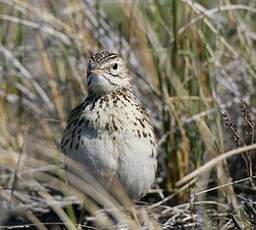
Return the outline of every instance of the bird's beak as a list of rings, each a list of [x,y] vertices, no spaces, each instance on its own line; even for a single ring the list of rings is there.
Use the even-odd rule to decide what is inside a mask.
[[[102,74],[105,72],[103,70],[99,69],[92,69],[88,71],[88,73],[94,75],[92,76],[97,76]]]

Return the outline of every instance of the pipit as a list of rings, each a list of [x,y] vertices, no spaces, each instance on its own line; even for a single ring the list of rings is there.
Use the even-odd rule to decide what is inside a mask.
[[[153,131],[147,111],[144,109],[136,97],[132,88],[130,75],[126,63],[122,57],[117,54],[105,51],[101,51],[90,58],[88,65],[87,78],[88,96],[80,105],[73,109],[67,123],[61,143],[61,150],[70,157],[84,165],[94,178],[107,189],[111,188],[111,184],[114,177],[118,179],[122,185],[125,191],[132,200],[136,200],[144,196],[152,185],[154,181],[157,167],[157,149]]]

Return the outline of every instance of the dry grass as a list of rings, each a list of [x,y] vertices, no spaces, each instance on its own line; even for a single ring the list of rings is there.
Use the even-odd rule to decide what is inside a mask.
[[[104,229],[113,229],[113,226],[125,224],[134,229],[175,229],[179,227],[185,229],[213,229],[250,228],[255,222],[255,204],[251,201],[243,200],[243,196],[255,200],[255,155],[255,102],[256,52],[255,43],[256,37],[255,24],[256,5],[253,0],[240,1],[221,0],[217,1],[165,0],[126,1],[118,0],[44,0],[40,1],[0,0],[0,192],[0,221],[2,225],[28,223],[40,229],[47,229],[54,225],[74,229],[78,227],[92,226]],[[150,111],[159,147],[159,168],[155,188],[145,199],[134,206],[123,193],[116,193],[116,199],[111,198],[75,161],[73,166],[77,171],[67,183],[67,176],[63,167],[64,155],[58,151],[58,145],[69,111],[85,97],[87,92],[85,87],[87,59],[91,54],[102,49],[107,49],[121,53],[129,62],[137,95]],[[17,217],[23,217],[21,222],[17,222]],[[227,113],[223,120],[222,113]]]

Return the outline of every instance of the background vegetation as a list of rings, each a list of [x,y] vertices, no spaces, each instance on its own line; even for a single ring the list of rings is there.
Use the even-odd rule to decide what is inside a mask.
[[[0,222],[2,227],[7,225],[26,226],[43,229],[59,226],[69,229],[80,227],[110,229],[117,225],[126,225],[133,229],[248,229],[252,228],[256,221],[254,169],[255,138],[256,20],[256,2],[252,0],[197,0],[127,0],[53,0],[0,0],[0,198]],[[86,72],[87,60],[91,54],[103,49],[120,52],[129,62],[136,92],[141,101],[150,111],[159,147],[159,167],[156,183],[150,194],[134,206],[123,194],[114,200],[98,187],[91,185],[91,179],[74,161],[74,167],[82,177],[72,176],[72,186],[66,182],[63,166],[64,155],[59,152],[59,142],[70,110],[82,101],[86,95]],[[132,207],[133,212],[131,216],[123,207]]]

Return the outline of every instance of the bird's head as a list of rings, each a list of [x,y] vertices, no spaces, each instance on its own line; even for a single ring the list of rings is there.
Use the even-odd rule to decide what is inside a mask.
[[[101,51],[91,57],[89,60],[87,71],[87,86],[90,93],[97,95],[105,95],[110,93],[121,88],[125,88],[130,86],[130,78],[128,73],[128,69],[125,61],[117,54],[106,51]]]

